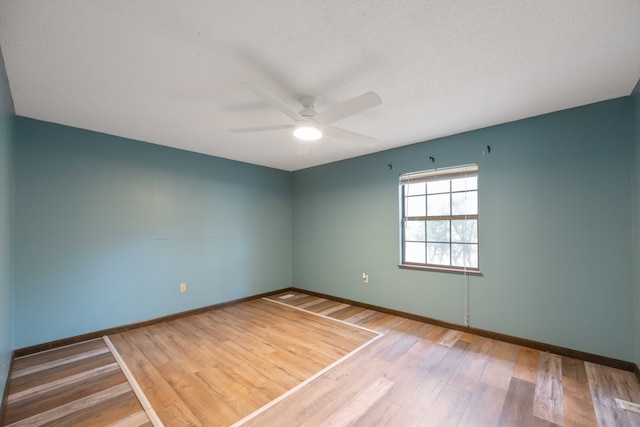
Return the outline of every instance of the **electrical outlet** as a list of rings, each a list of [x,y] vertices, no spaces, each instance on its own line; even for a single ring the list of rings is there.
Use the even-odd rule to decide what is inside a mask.
[[[368,276],[369,275],[363,272],[362,277],[362,279],[363,283],[367,284],[369,280]]]
[[[180,285],[179,289],[181,293],[186,292],[186,283],[180,283]]]

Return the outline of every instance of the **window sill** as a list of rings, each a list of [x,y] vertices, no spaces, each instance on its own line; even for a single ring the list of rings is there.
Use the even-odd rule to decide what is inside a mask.
[[[397,264],[398,268],[403,269],[407,269],[418,270],[439,272],[450,273],[463,274],[481,276],[482,274],[480,270],[461,269],[453,267],[440,267],[423,265],[409,264]]]

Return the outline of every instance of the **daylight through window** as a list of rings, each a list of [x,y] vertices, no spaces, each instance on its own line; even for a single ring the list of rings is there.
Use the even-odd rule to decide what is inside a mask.
[[[412,266],[425,268],[461,271],[479,271],[478,206],[478,165],[474,164],[452,168],[434,170],[401,175],[400,180],[402,199],[402,265],[408,267]]]

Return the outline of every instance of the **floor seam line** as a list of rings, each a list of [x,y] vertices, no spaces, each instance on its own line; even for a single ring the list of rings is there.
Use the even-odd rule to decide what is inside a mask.
[[[161,421],[157,416],[146,396],[126,364],[126,363],[110,340],[108,336],[104,335],[103,339],[119,366],[126,378],[131,388],[154,427],[165,427]],[[150,412],[155,416],[150,417]]]
[[[314,312],[306,309],[291,305],[265,297],[262,299],[274,303],[297,310],[307,313],[315,315],[323,318],[328,319],[347,325],[355,327],[368,332],[373,333],[380,336],[384,335],[384,333],[371,329],[352,323],[348,322],[325,315]]]
[[[239,427],[266,411],[280,402],[284,400],[320,377],[365,348],[371,344],[384,336],[384,334],[378,333],[378,334],[352,351],[340,358],[289,390],[255,411],[231,425],[230,427]]]

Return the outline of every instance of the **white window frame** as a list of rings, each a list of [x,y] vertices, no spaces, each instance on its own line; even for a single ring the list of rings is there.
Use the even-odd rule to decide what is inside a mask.
[[[476,274],[480,274],[479,216],[477,198],[479,194],[478,181],[478,164],[466,165],[404,174],[400,176],[401,216],[401,259],[399,267]],[[453,213],[453,195],[459,195],[464,193],[467,201],[467,195],[476,197],[475,211]],[[429,201],[432,196],[440,196],[449,195],[450,212],[443,214],[429,214]],[[435,220],[441,225],[448,225],[448,240],[429,241],[428,222],[435,224]],[[424,222],[424,237],[419,240],[406,240],[407,222]],[[418,249],[422,243],[424,247],[424,262],[418,262],[414,259],[407,261],[407,244],[412,244]],[[446,251],[447,244],[449,252],[448,262],[430,262],[430,249],[438,246],[441,252]],[[476,185],[469,188],[459,189],[452,189],[452,180],[476,177]],[[423,197],[425,205],[423,215],[411,216],[407,214],[409,203],[422,202]],[[452,222],[463,223],[465,228],[464,236],[471,239],[460,238],[457,242],[453,237]],[[426,194],[433,190],[427,190],[429,183],[441,182],[449,180],[448,191],[442,190],[437,193]],[[426,183],[424,195],[407,193],[408,184]],[[455,265],[454,249],[464,250],[464,264],[468,259],[472,260],[469,265]],[[467,224],[475,224],[475,234],[473,229],[466,229]]]

